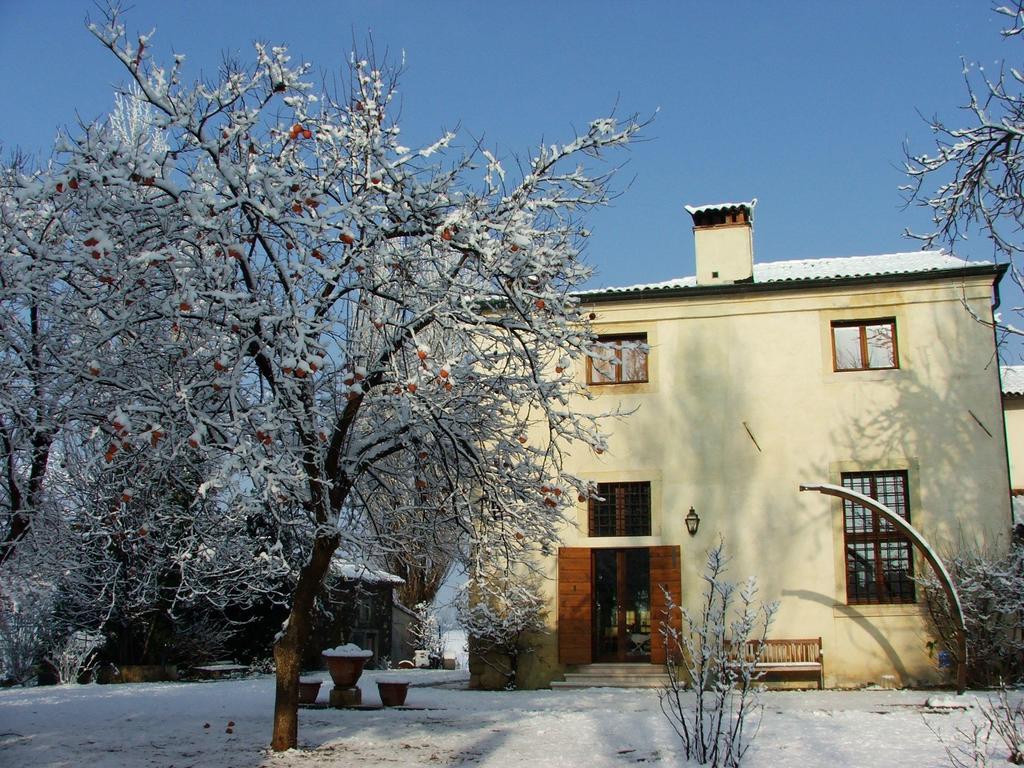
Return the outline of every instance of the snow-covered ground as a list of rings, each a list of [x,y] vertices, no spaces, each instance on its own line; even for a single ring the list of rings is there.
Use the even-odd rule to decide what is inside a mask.
[[[226,767],[358,766],[362,768],[453,765],[520,766],[617,766],[682,763],[678,742],[661,714],[656,691],[604,689],[494,693],[465,691],[466,672],[412,671],[402,674],[413,680],[406,709],[365,711],[304,708],[300,714],[300,750],[274,755],[268,751],[274,686],[272,677],[198,683],[68,686],[0,691],[0,766],[115,768],[123,766]],[[972,708],[927,708],[928,691],[878,691],[771,692],[764,695],[765,709],[761,730],[744,764],[754,768],[785,766],[948,766],[942,747],[928,726],[948,735],[978,715],[974,694],[941,697]],[[366,705],[379,702],[373,680],[386,673],[366,672],[360,681]],[[328,683],[321,688],[321,700],[327,696]]]

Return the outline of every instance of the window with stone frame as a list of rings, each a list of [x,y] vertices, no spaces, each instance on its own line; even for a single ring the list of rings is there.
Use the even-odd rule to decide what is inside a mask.
[[[589,536],[594,537],[629,536],[651,536],[651,500],[650,481],[638,482],[597,483],[598,498],[591,498],[589,502]]]
[[[587,360],[587,383],[593,385],[635,383],[648,382],[648,354],[647,337],[646,333],[614,335],[600,335],[597,340],[599,346],[595,346]]]
[[[910,540],[874,511],[844,499],[843,505],[847,603],[852,604],[914,603],[916,599],[913,566],[912,546]],[[864,494],[880,502],[910,523],[908,476],[906,471],[843,472],[842,487]]]
[[[896,325],[894,317],[870,320],[832,321],[831,326],[834,370],[838,372],[881,369],[894,369],[899,367],[897,346]]]

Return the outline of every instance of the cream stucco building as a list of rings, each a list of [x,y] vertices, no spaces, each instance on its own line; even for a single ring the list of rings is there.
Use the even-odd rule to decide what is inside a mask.
[[[544,687],[582,664],[604,661],[648,665],[664,657],[658,638],[661,582],[691,605],[699,598],[705,551],[723,537],[733,558],[730,577],[757,576],[763,597],[781,602],[770,638],[822,638],[825,685],[843,687],[892,680],[901,685],[933,684],[949,679],[928,651],[933,638],[912,577],[926,565],[900,536],[864,512],[817,493],[799,493],[801,483],[834,483],[873,495],[906,516],[941,553],[963,539],[1005,546],[1010,530],[1009,474],[993,331],[971,316],[991,321],[1003,267],[966,262],[939,252],[765,263],[753,263],[753,202],[687,208],[695,223],[697,276],[656,284],[588,292],[582,298],[617,362],[592,362],[576,371],[596,397],[580,408],[636,410],[632,417],[608,423],[609,449],[600,455],[580,448],[569,454],[565,469],[598,484],[602,501],[580,502],[558,558],[546,563],[549,633],[537,639],[538,649],[521,663],[520,684]],[[687,531],[687,516],[700,519],[695,534]]]
[[[1024,494],[1024,366],[1003,366],[1001,371],[1003,402],[1008,449],[1009,470],[1012,490]]]
[[[1009,469],[1015,525],[1019,525],[1018,535],[1024,535],[1024,365],[1014,365],[1001,367],[1003,405],[1008,453]]]

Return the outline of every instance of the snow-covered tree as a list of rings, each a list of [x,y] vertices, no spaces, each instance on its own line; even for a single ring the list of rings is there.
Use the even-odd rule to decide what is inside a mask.
[[[639,128],[635,120],[598,119],[567,143],[543,144],[512,174],[486,149],[454,157],[452,133],[419,150],[403,146],[390,110],[397,90],[394,74],[368,56],[353,55],[342,93],[306,83],[307,65],[292,66],[285,49],[258,45],[253,66],[226,65],[214,80],[186,86],[183,55],[166,69],[151,61],[148,36],[130,40],[115,13],[91,31],[125,67],[160,139],[129,142],[105,127],[88,126],[60,141],[52,171],[11,174],[0,201],[0,254],[14,279],[3,295],[25,297],[65,323],[68,348],[48,362],[76,397],[64,414],[104,439],[95,462],[186,461],[202,476],[197,492],[231,500],[220,511],[236,521],[259,518],[282,538],[273,551],[296,574],[289,615],[276,642],[277,692],[272,747],[281,750],[297,744],[297,684],[313,608],[332,557],[340,547],[349,560],[375,561],[391,545],[389,534],[359,502],[370,497],[408,499],[408,484],[446,502],[436,514],[409,521],[419,540],[454,527],[466,533],[468,550],[484,530],[490,546],[511,564],[555,547],[561,516],[586,484],[561,472],[560,450],[572,440],[602,451],[597,417],[576,413],[569,403],[584,391],[573,377],[573,361],[587,353],[594,338],[572,292],[590,273],[580,260],[582,212],[607,200],[608,171],[589,171],[607,150],[626,144]],[[20,212],[47,210],[47,228]]]
[[[376,538],[382,543],[388,543],[377,554],[384,569],[402,578],[404,582],[395,589],[396,598],[405,606],[413,609],[421,603],[431,604],[456,563],[464,560],[469,537],[464,532],[459,521],[453,519],[446,508],[449,503],[448,495],[439,483],[426,483],[424,477],[408,476],[400,464],[394,474],[383,464],[377,474],[393,474],[387,493],[380,494],[373,492],[359,498],[356,503],[380,533]],[[436,525],[434,521],[446,519],[452,520],[452,525]]]
[[[29,255],[15,255],[16,247],[5,234],[0,263],[0,480],[0,566],[12,556],[16,544],[29,533],[34,519],[43,506],[44,483],[54,442],[59,433],[70,398],[71,382],[64,371],[51,363],[62,358],[72,342],[60,319],[53,316],[53,266]],[[56,207],[43,200],[38,207],[22,208],[13,204],[11,195],[24,175],[25,163],[18,159],[0,171],[0,221],[11,236],[17,231],[30,232],[39,249],[61,248],[61,215]]]
[[[1024,218],[1024,105],[1024,70],[1010,63],[991,69],[963,62],[967,102],[961,108],[963,119],[957,126],[935,116],[929,123],[937,139],[935,149],[922,153],[907,149],[906,170],[911,180],[906,189],[910,199],[930,210],[935,228],[931,232],[912,234],[929,246],[944,244],[955,251],[972,233],[990,239],[997,257],[1009,260],[1014,281],[1023,286],[1019,257],[1024,251],[1024,240],[1021,235]],[[1008,44],[1017,45],[1024,37],[1024,4],[1018,2],[993,9],[1009,19],[1002,33]],[[1004,332],[1019,334],[1024,332],[1007,322],[999,325]]]
[[[188,653],[201,652],[200,658],[210,658],[228,632],[224,611],[243,609],[264,598],[284,600],[278,590],[288,583],[290,575],[275,551],[278,540],[251,528],[250,521],[229,509],[235,502],[226,494],[202,493],[202,467],[178,461],[160,461],[160,456],[143,453],[132,457],[118,456],[111,462],[65,461],[59,492],[53,492],[63,511],[64,535],[58,545],[43,548],[49,558],[61,553],[48,570],[55,572],[56,618],[69,632],[88,631],[101,634],[106,640],[105,659],[120,664],[188,662],[196,659]],[[101,451],[105,448],[87,443],[83,451]],[[204,642],[213,646],[203,650]]]
[[[682,742],[686,759],[715,768],[732,768],[739,766],[759,725],[762,708],[755,682],[762,675],[755,669],[763,657],[766,636],[777,609],[777,603],[758,604],[756,580],[752,577],[739,586],[725,579],[729,561],[721,540],[716,547],[708,551],[703,576],[705,586],[699,609],[695,611],[676,605],[666,590],[666,619],[678,612],[682,622],[663,621],[661,627],[666,649],[669,684],[659,693],[662,711]],[[685,688],[692,687],[692,705]]]
[[[505,689],[516,689],[520,658],[533,651],[532,638],[546,631],[545,618],[547,607],[538,587],[538,576],[506,568],[491,561],[476,565],[472,570],[472,576],[461,589],[456,601],[458,621],[467,634],[469,642],[483,664],[491,664],[505,676]]]
[[[438,612],[431,604],[424,602],[414,605],[415,618],[410,630],[410,636],[416,650],[427,650],[429,655],[437,659],[441,659],[444,653],[445,643]]]

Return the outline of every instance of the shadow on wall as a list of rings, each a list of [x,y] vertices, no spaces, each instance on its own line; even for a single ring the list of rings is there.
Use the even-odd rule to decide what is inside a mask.
[[[965,547],[1006,546],[1009,528],[1009,482],[1005,470],[1005,450],[996,362],[991,356],[992,331],[971,319],[965,309],[958,323],[943,322],[940,305],[934,305],[930,327],[950,329],[945,337],[900,349],[899,370],[873,373],[867,382],[857,374],[836,374],[842,406],[833,414],[829,432],[837,460],[851,463],[843,471],[901,469],[909,468],[910,520],[941,558]],[[901,660],[873,624],[852,612],[842,617],[870,635],[905,681],[918,675],[906,669],[907,657]],[[939,635],[925,623],[918,632],[923,665],[926,644]],[[918,552],[914,557],[915,576],[931,568]],[[838,502],[829,499],[830,508],[837,514]],[[836,475],[822,480],[839,483]],[[922,590],[917,588],[918,603],[922,603]],[[848,385],[838,377],[851,377]],[[918,316],[917,327],[924,327]]]
[[[628,469],[662,468],[664,528],[678,536],[663,543],[681,543],[684,602],[693,606],[702,591],[705,554],[723,535],[732,564],[726,578],[737,582],[756,575],[763,600],[779,599],[784,588],[795,586],[789,575],[794,563],[811,561],[824,548],[832,550],[832,530],[825,510],[797,493],[799,483],[827,471],[827,462],[820,452],[811,458],[794,454],[788,438],[790,431],[805,427],[795,417],[803,412],[803,404],[790,385],[792,376],[820,376],[820,370],[799,371],[774,349],[751,353],[750,324],[773,323],[771,317],[726,316],[682,322],[678,336],[660,332],[661,345],[652,351],[652,363],[659,366],[658,393],[645,401],[614,442],[611,460]],[[702,521],[696,537],[686,534],[683,520],[692,504]],[[819,344],[813,322],[807,330],[808,343]],[[830,571],[819,586],[830,589],[834,581]],[[777,333],[792,322],[784,318]]]
[[[929,540],[955,545],[966,534],[957,523],[969,509],[972,521],[991,519],[996,530],[976,532],[982,537],[1003,534],[998,522],[1008,509],[974,511],[1003,497],[998,466],[1004,455],[997,376],[987,355],[991,347],[990,331],[964,315],[963,321],[948,322],[949,304],[915,307],[914,328],[949,328],[944,339],[901,337],[901,368],[891,371],[832,373],[830,360],[823,360],[821,312],[725,316],[673,322],[672,333],[660,328],[650,364],[657,366],[657,393],[623,399],[624,405],[641,404],[625,425],[608,424],[613,440],[604,468],[620,470],[662,469],[663,543],[681,543],[684,603],[693,606],[701,592],[704,554],[723,534],[732,563],[727,577],[735,582],[756,575],[763,600],[785,598],[772,634],[777,637],[822,635],[827,649],[836,644],[834,609],[846,601],[836,590],[844,580],[834,532],[837,504],[816,494],[800,494],[800,483],[835,482],[834,467],[843,463],[881,470],[893,458],[913,464],[911,519]],[[909,673],[890,640],[868,618],[843,617],[857,624],[905,679]],[[703,520],[695,537],[687,535],[682,522],[691,504]],[[775,344],[755,344],[751,339],[775,339]]]
[[[874,622],[867,618],[851,614],[847,619],[852,621],[874,641],[902,680],[909,679],[908,671],[899,653],[891,643],[887,635],[878,628]],[[783,596],[806,601],[817,602],[831,610],[835,604],[835,600],[831,595],[823,594],[807,590],[783,590]]]
[[[831,546],[832,534],[827,514],[797,491],[805,474],[818,472],[827,465],[827,451],[820,450],[820,438],[814,438],[813,414],[795,381],[814,381],[818,355],[786,353],[789,343],[802,350],[818,348],[817,325],[812,317],[783,315],[745,317],[737,321],[735,339],[729,344],[731,381],[722,409],[725,453],[719,458],[719,473],[728,492],[735,486],[731,479],[746,486],[745,497],[711,498],[728,524],[737,560],[758,564],[752,574],[758,576],[764,599],[778,599],[788,587],[815,587],[830,593],[834,582],[831,572],[805,567]],[[750,324],[763,326],[771,338],[788,340],[785,348],[744,349],[743,339],[751,335]],[[792,637],[796,631],[783,625],[795,623],[805,611],[801,606],[784,604],[777,620],[781,631]]]
[[[983,341],[991,342],[991,331],[973,320],[956,324],[956,335],[901,353],[901,368],[888,380],[864,385],[887,388],[883,405],[873,412],[849,413],[843,422],[837,421],[831,429],[837,444],[866,446],[865,460],[883,461],[892,456],[916,461],[917,477],[910,482],[920,490],[918,499],[911,498],[911,521],[941,553],[967,542],[980,544],[1002,538],[1005,545],[1009,529],[1009,479],[999,468],[1005,465],[1005,447],[996,369],[997,361],[985,357]],[[963,373],[951,376],[949,372],[960,369]],[[998,502],[1000,509],[990,509]]]

